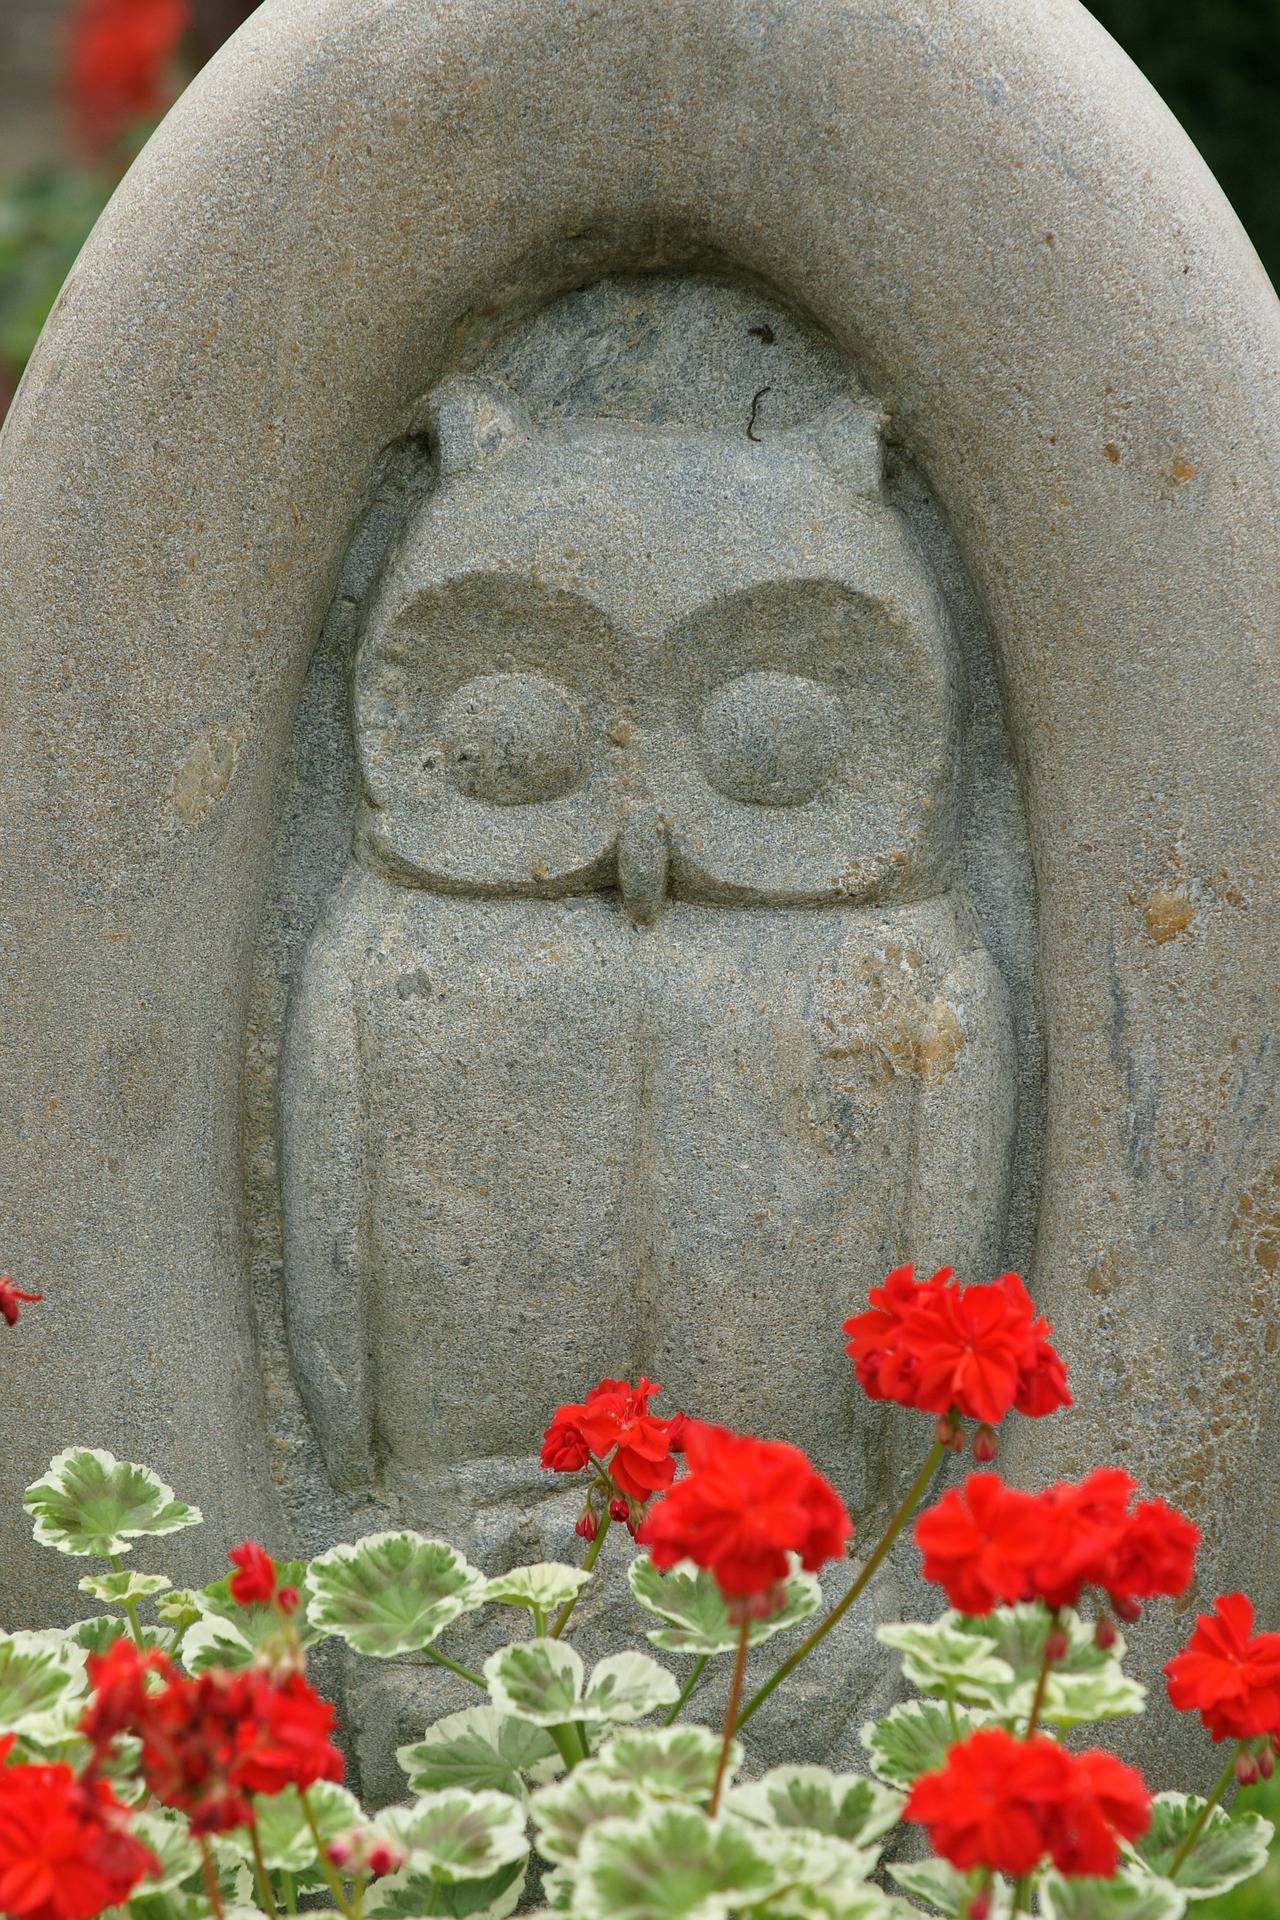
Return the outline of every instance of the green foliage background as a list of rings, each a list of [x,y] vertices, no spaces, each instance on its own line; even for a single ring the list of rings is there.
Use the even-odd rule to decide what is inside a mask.
[[[1189,1908],[1189,1920],[1276,1920],[1280,1913],[1280,1841],[1273,1848],[1269,1865],[1259,1876],[1226,1894],[1210,1900],[1196,1903]],[[1234,1804],[1240,1812],[1259,1812],[1280,1830],[1280,1773],[1269,1782],[1241,1790]]]

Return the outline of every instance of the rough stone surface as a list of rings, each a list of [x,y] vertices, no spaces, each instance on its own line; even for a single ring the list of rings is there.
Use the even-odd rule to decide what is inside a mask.
[[[205,1507],[211,1526],[164,1557],[199,1575],[244,1531],[313,1548],[382,1515],[464,1527],[488,1564],[569,1549],[570,1494],[530,1499],[529,1452],[547,1403],[603,1372],[647,1365],[685,1403],[802,1439],[873,1525],[905,1465],[902,1429],[853,1399],[837,1322],[892,1258],[1022,1264],[1076,1371],[1076,1413],[1016,1437],[1027,1474],[1119,1458],[1207,1525],[1206,1582],[1264,1583],[1275,1550],[1276,1140],[1277,307],[1261,268],[1190,147],[1124,58],[1072,2],[562,0],[268,0],[151,142],[73,273],[0,442],[0,629],[10,744],[0,765],[8,1265],[50,1295],[0,1352],[6,1505],[72,1437],[144,1458]],[[842,1751],[884,1675],[852,1666],[877,1614],[909,1604],[910,1555],[887,1573],[801,1706],[779,1709],[765,1741]],[[0,1620],[73,1611],[75,1573],[34,1548],[5,1521]],[[422,1671],[393,1669],[352,1694],[369,1777],[423,1716]]]

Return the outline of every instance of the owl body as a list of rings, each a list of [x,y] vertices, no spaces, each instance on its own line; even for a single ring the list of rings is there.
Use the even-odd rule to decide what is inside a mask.
[[[289,1013],[281,1104],[288,1314],[296,1367],[333,1479],[347,1488],[377,1482],[422,1524],[445,1525],[495,1482],[527,1498],[540,1430],[555,1405],[603,1374],[651,1374],[669,1406],[798,1441],[860,1506],[875,1500],[876,1425],[850,1383],[839,1325],[888,1266],[908,1256],[984,1272],[998,1250],[1013,1111],[1010,1028],[1001,982],[954,877],[957,674],[943,609],[880,485],[876,425],[857,413],[761,446],[720,434],[540,433],[488,389],[444,398],[437,422],[441,482],[391,564],[356,660],[352,707],[365,791],[351,868],[313,937]]]

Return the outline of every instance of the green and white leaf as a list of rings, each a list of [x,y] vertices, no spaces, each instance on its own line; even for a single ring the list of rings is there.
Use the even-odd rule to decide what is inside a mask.
[[[297,1787],[288,1786],[278,1793],[254,1798],[258,1839],[269,1871],[302,1875],[320,1863]],[[360,1828],[366,1823],[359,1803],[349,1791],[332,1781],[319,1781],[307,1788],[307,1801],[326,1846],[354,1828]],[[218,1844],[245,1861],[253,1860],[251,1837],[246,1829],[234,1829],[221,1836]]]
[[[918,1909],[885,1892],[873,1883],[835,1880],[816,1886],[795,1885],[783,1889],[779,1895],[750,1910],[752,1920],[918,1920]]]
[[[655,1804],[638,1785],[616,1778],[601,1763],[593,1761],[580,1765],[561,1782],[542,1788],[533,1796],[531,1804],[539,1853],[554,1864],[572,1864],[577,1858],[583,1838],[592,1827],[609,1818],[632,1819]]]
[[[311,1624],[323,1632],[340,1636],[359,1653],[387,1658],[424,1649],[457,1617],[478,1607],[484,1600],[487,1579],[448,1543],[409,1531],[374,1534],[355,1545],[338,1545],[310,1563],[306,1576]]]
[[[86,1694],[85,1653],[72,1640],[20,1631],[12,1635],[0,1635],[0,1733],[15,1733],[38,1743],[59,1740],[71,1734]]]
[[[204,1597],[193,1589],[179,1588],[171,1590],[157,1601],[155,1611],[158,1619],[180,1632],[202,1616],[206,1609]]]
[[[600,1749],[593,1762],[616,1780],[639,1787],[653,1800],[676,1800],[702,1805],[710,1798],[721,1749],[721,1736],[695,1724],[665,1728],[630,1728],[616,1733]],[[725,1777],[731,1782],[742,1764],[743,1750],[740,1741],[732,1741]]]
[[[490,1791],[470,1792],[458,1790],[424,1795],[413,1806],[390,1809],[380,1821],[409,1852],[408,1869],[442,1883],[488,1878],[514,1862],[523,1862],[529,1854],[524,1807],[508,1794]]]
[[[160,1870],[157,1876],[148,1875],[139,1885],[134,1896],[135,1902],[141,1898],[152,1900],[157,1896],[176,1891],[186,1881],[201,1871],[201,1856],[184,1817],[161,1807],[134,1812],[130,1823],[132,1832],[156,1857]]]
[[[990,1707],[1017,1683],[1013,1669],[968,1629],[974,1624],[969,1617],[948,1611],[936,1623],[888,1623],[877,1628],[876,1638],[902,1655],[904,1675],[921,1691],[950,1695],[958,1702]]]
[[[149,1468],[119,1460],[105,1450],[72,1447],[54,1458],[45,1476],[25,1489],[24,1506],[34,1517],[34,1539],[73,1556],[107,1558],[130,1551],[133,1538],[167,1535],[202,1522],[201,1510],[180,1500]]]
[[[573,1906],[574,1878],[571,1870],[562,1867],[548,1868],[542,1875],[542,1891],[547,1910],[554,1912],[569,1912]]]
[[[1275,1831],[1271,1822],[1254,1813],[1231,1811],[1215,1806],[1204,1829],[1177,1872],[1175,1885],[1193,1901],[1220,1894],[1263,1869]],[[1180,1793],[1160,1793],[1153,1799],[1151,1827],[1132,1849],[1134,1868],[1170,1881],[1173,1862],[1204,1805],[1203,1799]]]
[[[255,1650],[246,1635],[241,1632],[235,1622],[212,1613],[203,1613],[187,1629],[182,1639],[181,1659],[190,1674],[197,1675],[215,1668],[240,1669],[252,1664]]]
[[[949,1917],[964,1913],[970,1898],[979,1890],[983,1877],[980,1872],[962,1872],[945,1860],[932,1858],[920,1862],[889,1864],[888,1871],[894,1882],[914,1898],[922,1900]],[[990,1885],[991,1903],[990,1920],[1007,1920],[1012,1902],[1010,1888],[997,1876],[993,1876]]]
[[[1040,1910],[1044,1920],[1182,1920],[1187,1904],[1187,1895],[1163,1879],[1136,1881],[1120,1875],[1112,1879],[1067,1878],[1050,1871],[1040,1882]]]
[[[430,1727],[422,1740],[398,1750],[397,1759],[415,1793],[457,1788],[498,1791],[521,1799],[526,1779],[536,1781],[560,1770],[563,1764],[553,1739],[541,1726],[501,1713],[491,1705],[482,1705],[448,1715]]]
[[[69,1638],[87,1653],[105,1654],[119,1639],[130,1636],[128,1621],[119,1614],[93,1616],[75,1623],[68,1631]],[[167,1635],[144,1629],[144,1638],[149,1645],[166,1645]]]
[[[646,1634],[652,1644],[665,1650],[702,1657],[735,1652],[739,1639],[739,1627],[729,1620],[726,1603],[711,1573],[681,1566],[663,1574],[646,1555],[632,1561],[628,1577],[633,1596],[648,1611],[668,1624]],[[807,1619],[821,1604],[821,1591],[818,1581],[806,1572],[794,1571],[785,1584],[785,1603],[779,1611],[767,1619],[752,1622],[747,1640],[753,1647]]]
[[[544,1615],[557,1611],[577,1596],[593,1577],[589,1571],[563,1563],[542,1562],[518,1568],[489,1580],[484,1593],[484,1602],[520,1606]]]
[[[870,1847],[897,1822],[903,1803],[903,1795],[877,1782],[855,1774],[836,1774],[821,1766],[796,1764],[776,1767],[757,1780],[732,1788],[725,1805],[740,1817],[765,1826],[787,1830],[796,1829],[822,1834],[862,1848]]]
[[[170,1590],[172,1584],[168,1577],[161,1574],[146,1574],[137,1570],[123,1569],[104,1574],[83,1576],[78,1583],[80,1591],[108,1605],[130,1606]]]
[[[548,1637],[499,1648],[485,1663],[484,1674],[493,1703],[503,1712],[547,1728],[573,1721],[597,1724],[630,1722],[675,1702],[680,1692],[673,1675],[647,1656],[630,1651],[601,1660],[586,1680],[584,1665],[575,1649]]]
[[[1018,1719],[1028,1714],[1040,1674],[1046,1640],[1054,1624],[1048,1609],[1037,1602],[997,1610],[982,1618],[948,1611],[932,1624],[896,1623],[877,1629],[877,1637],[903,1654],[906,1677],[925,1692],[949,1694],[957,1701],[987,1708],[1003,1718]],[[1065,1727],[1142,1712],[1146,1691],[1122,1671],[1123,1639],[1107,1650],[1097,1647],[1093,1626],[1070,1610],[1063,1610],[1059,1624],[1067,1639],[1067,1650],[1051,1669],[1039,1717],[1047,1723]]]
[[[582,1842],[571,1909],[578,1920],[723,1920],[738,1909],[758,1904],[785,1884],[785,1873],[756,1842],[753,1829],[736,1820],[710,1820],[697,1808],[670,1802],[636,1819],[609,1819],[592,1828]]]
[[[867,1881],[877,1865],[880,1850],[875,1845],[860,1847],[825,1833],[805,1828],[754,1824],[750,1829],[757,1848],[775,1865],[783,1882],[813,1889],[835,1886],[845,1888]]]
[[[528,1862],[514,1861],[491,1876],[448,1883],[435,1881],[410,1867],[373,1883],[365,1892],[363,1914],[385,1920],[479,1920],[504,1920],[516,1910],[525,1888]]]
[[[879,1719],[864,1725],[859,1734],[876,1776],[890,1786],[907,1790],[921,1775],[942,1768],[950,1745],[989,1723],[989,1717],[960,1707],[949,1713],[946,1707],[931,1701],[911,1701],[898,1705]]]

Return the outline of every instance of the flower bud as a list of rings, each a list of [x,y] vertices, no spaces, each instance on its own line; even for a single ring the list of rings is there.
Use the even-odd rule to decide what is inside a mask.
[[[674,1455],[684,1454],[684,1436],[689,1417],[682,1411],[676,1413],[671,1420],[668,1428],[667,1441],[669,1452]]]
[[[643,1509],[634,1509],[629,1511],[626,1521],[626,1527],[632,1539],[636,1540],[645,1516]]]
[[[1045,1657],[1048,1663],[1056,1664],[1066,1657],[1070,1644],[1068,1634],[1059,1626],[1055,1625],[1051,1628],[1046,1640],[1045,1649]]]
[[[1104,1613],[1097,1618],[1094,1636],[1096,1646],[1101,1650],[1107,1651],[1117,1644],[1119,1637],[1118,1629],[1109,1615]]]
[[[616,1522],[626,1522],[630,1517],[630,1504],[623,1496],[615,1496],[610,1500],[608,1509],[611,1519]]]
[[[588,1542],[594,1541],[598,1530],[598,1524],[595,1512],[588,1506],[581,1512],[575,1527],[576,1534]]]
[[[387,1840],[375,1840],[370,1844],[367,1854],[367,1868],[371,1877],[376,1879],[397,1871],[407,1862],[408,1854],[404,1849]]]
[[[935,1427],[935,1437],[937,1444],[953,1451],[958,1451],[964,1446],[963,1428],[961,1422],[948,1413],[937,1416]]]
[[[1128,1596],[1116,1596],[1112,1595],[1112,1607],[1121,1620],[1129,1624],[1135,1624],[1141,1617],[1141,1604],[1135,1599]]]
[[[987,1423],[978,1427],[973,1435],[972,1446],[973,1457],[978,1464],[984,1465],[992,1463],[997,1457],[999,1449],[999,1441],[996,1429]]]
[[[966,1909],[966,1920],[989,1920],[991,1909],[991,1898],[989,1889],[983,1888],[972,1896]]]
[[[1257,1755],[1256,1762],[1259,1776],[1266,1781],[1272,1778],[1275,1768],[1275,1762],[1272,1747],[1268,1745],[1263,1747]]]
[[[337,1837],[327,1847],[326,1856],[330,1864],[340,1871],[348,1866],[356,1853],[359,1836],[354,1832],[348,1832]]]
[[[1259,1770],[1257,1762],[1251,1754],[1241,1752],[1236,1759],[1235,1768],[1236,1779],[1241,1786],[1247,1786],[1256,1783],[1259,1777]]]
[[[285,1586],[279,1590],[275,1597],[277,1605],[280,1611],[287,1616],[296,1611],[300,1601],[300,1597],[298,1589],[292,1586]]]

